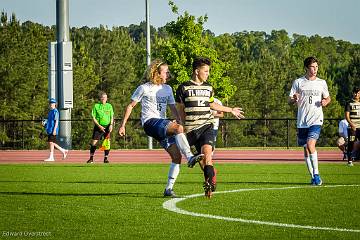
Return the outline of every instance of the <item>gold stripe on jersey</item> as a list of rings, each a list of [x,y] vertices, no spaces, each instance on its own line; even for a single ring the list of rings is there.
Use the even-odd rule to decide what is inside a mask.
[[[187,97],[185,100],[185,102],[198,101],[208,101],[209,99],[209,97],[205,96],[193,96],[191,97]]]
[[[351,121],[352,121],[356,128],[360,128],[360,102],[359,102],[352,100],[353,101],[348,104],[350,105],[349,108],[350,108],[349,115]]]
[[[205,112],[205,114],[210,111],[210,107],[188,107],[184,109],[186,113],[195,112]]]
[[[201,119],[206,119],[206,120],[210,119],[210,118],[212,114],[207,114],[205,115],[200,116],[198,115],[189,115],[185,117],[186,120],[193,121]]]
[[[184,86],[184,90],[186,91],[190,89],[192,90],[196,89],[195,90],[203,89],[204,90],[212,91],[213,87],[212,89],[212,86],[196,85],[191,85],[189,86]]]

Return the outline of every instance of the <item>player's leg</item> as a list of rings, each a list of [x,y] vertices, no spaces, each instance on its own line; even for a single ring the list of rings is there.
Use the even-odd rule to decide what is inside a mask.
[[[171,144],[166,150],[169,154],[172,160],[172,161],[169,168],[167,185],[166,186],[164,192],[164,197],[176,197],[176,195],[173,189],[174,189],[174,185],[179,174],[180,170],[181,158],[181,154],[179,150],[176,145],[177,144]]]
[[[91,142],[90,140],[90,156],[88,161],[86,162],[89,163],[93,163],[94,161],[94,156],[97,148],[97,144],[98,142],[104,134],[104,132],[100,130],[97,126],[94,126]]]
[[[56,137],[53,135],[48,135],[48,139],[49,153],[49,157],[43,161],[54,161],[54,142]]]
[[[59,150],[62,154],[63,155],[62,160],[66,159],[68,152],[68,150],[61,147],[60,147],[57,143],[53,142],[54,147]]]
[[[311,161],[309,152],[307,148],[307,142],[308,128],[298,128],[297,131],[297,137],[298,145],[304,147],[304,159],[309,173],[311,177],[311,184],[314,184],[313,171],[313,166]]]
[[[200,146],[201,146],[201,151],[204,155],[203,161],[204,177],[204,184],[205,196],[210,198],[212,196],[212,192],[214,192],[216,187],[216,177],[212,156],[214,137],[213,132],[212,125],[206,125],[198,130],[200,134],[200,137],[198,141]]]
[[[313,168],[314,184],[317,185],[321,185],[322,183],[322,181],[320,177],[318,163],[318,156],[316,148],[316,145],[317,141],[319,138],[321,130],[321,126],[317,125],[313,125],[315,126],[311,126],[309,129],[307,140],[307,149],[309,153],[310,157],[310,162],[311,160]]]
[[[350,128],[348,128],[348,139],[347,152],[348,166],[353,166],[353,162],[352,153],[354,149],[354,145],[356,138],[356,131],[355,131]]]
[[[109,158],[110,149],[105,149],[104,152],[104,163],[109,163],[108,156]],[[110,137],[109,133],[110,135],[109,129],[110,125],[108,125],[105,129],[104,139],[108,137],[110,138]]]
[[[202,155],[196,155],[195,157],[191,150],[189,143],[185,134],[183,126],[174,122],[170,122],[167,126],[166,133],[169,136],[173,135],[175,136],[176,144],[180,151],[186,158],[188,162],[188,166],[192,168],[202,157]]]

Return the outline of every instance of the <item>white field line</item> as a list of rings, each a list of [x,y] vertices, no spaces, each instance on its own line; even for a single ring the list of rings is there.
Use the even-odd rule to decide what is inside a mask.
[[[306,229],[317,230],[334,231],[347,232],[353,232],[360,233],[360,230],[356,229],[337,228],[327,227],[314,226],[304,225],[290,224],[273,222],[253,220],[248,219],[236,218],[220,216],[199,213],[187,211],[181,209],[176,206],[177,203],[187,199],[199,197],[203,197],[204,193],[199,194],[195,194],[186,196],[179,198],[174,198],[164,202],[163,204],[163,208],[176,213],[197,217],[201,217],[221,220],[246,223],[254,224],[275,226],[279,227],[294,228]],[[239,192],[254,191],[277,190],[299,189],[304,188],[314,188],[314,186],[295,186],[293,187],[269,188],[240,189],[225,191],[218,192],[214,192],[214,194],[222,194]],[[326,188],[349,187],[359,187],[360,185],[329,185],[327,186],[323,186],[320,188]]]

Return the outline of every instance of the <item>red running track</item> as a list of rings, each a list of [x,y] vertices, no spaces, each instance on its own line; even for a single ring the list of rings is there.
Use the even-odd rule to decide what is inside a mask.
[[[216,150],[214,154],[214,160],[218,163],[272,163],[281,163],[285,162],[290,163],[294,163],[303,162],[303,150]],[[157,150],[112,150],[109,157],[110,163],[169,163],[170,159],[167,153],[163,149]],[[19,163],[46,163],[42,161],[48,157],[48,150],[4,150],[0,152],[0,164]],[[57,150],[55,153],[55,163],[85,163],[89,157],[89,150],[70,150],[66,160],[61,160],[62,156]],[[321,148],[318,152],[319,161],[345,163],[342,160],[342,153],[338,150],[326,150],[322,151]],[[103,151],[96,151],[94,159],[96,163],[102,163],[103,157]]]

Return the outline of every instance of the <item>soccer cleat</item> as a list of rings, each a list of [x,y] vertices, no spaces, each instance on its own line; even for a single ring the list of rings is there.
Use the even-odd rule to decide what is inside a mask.
[[[199,155],[192,156],[188,162],[187,164],[189,168],[193,168],[197,162],[201,161],[203,158],[204,154],[197,154]]]
[[[63,155],[62,160],[65,160],[66,159],[68,154],[68,150],[64,150],[64,151]]]
[[[352,161],[348,161],[348,162],[347,166],[352,167],[353,166],[353,162]]]
[[[317,174],[315,174],[314,177],[314,184],[318,186],[322,185],[322,181],[319,175]]]
[[[176,198],[177,196],[173,190],[174,189],[165,189],[163,195],[165,197],[169,197]]]
[[[208,181],[205,181],[203,185],[203,186],[205,193],[205,197],[210,198],[212,197],[213,187]]]
[[[106,158],[104,158],[104,163],[109,163],[109,160]]]
[[[54,158],[48,157],[50,158],[48,158],[43,161],[47,162],[51,162],[55,161]]]
[[[310,184],[313,185],[315,185],[315,179],[312,177]]]
[[[90,164],[94,163],[94,160],[90,158],[86,163],[90,163]]]

